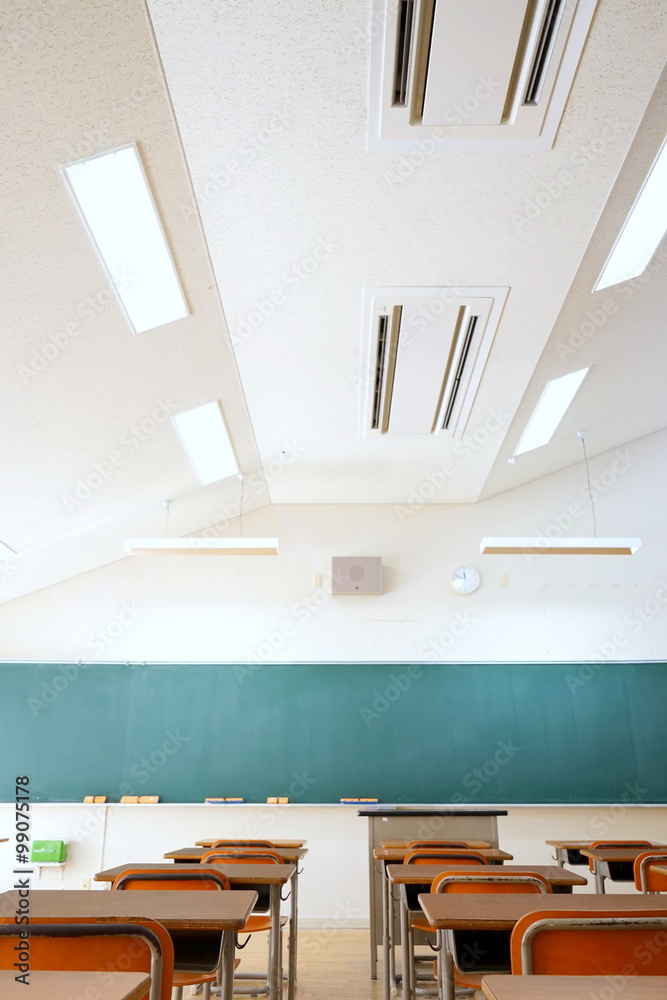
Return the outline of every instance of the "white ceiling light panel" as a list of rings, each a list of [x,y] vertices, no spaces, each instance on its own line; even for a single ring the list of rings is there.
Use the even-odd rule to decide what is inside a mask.
[[[189,312],[136,144],[132,144],[66,165],[63,169],[65,177],[110,279],[134,332],[141,333],[186,317]]]
[[[586,368],[558,378],[548,382],[533,412],[513,454],[517,456],[547,444],[551,439],[590,369]]]
[[[651,260],[667,231],[667,139],[662,147],[626,220],[594,289],[597,291],[641,275]]]
[[[219,403],[214,401],[173,416],[172,418],[184,448],[200,482],[205,485],[240,474],[239,467]]]

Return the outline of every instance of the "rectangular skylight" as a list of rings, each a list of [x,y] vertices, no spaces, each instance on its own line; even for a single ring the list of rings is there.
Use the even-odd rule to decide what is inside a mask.
[[[596,291],[630,279],[643,273],[662,240],[667,229],[667,139],[663,145],[626,220],[594,289]]]
[[[201,483],[205,485],[239,474],[239,467],[218,401],[214,401],[173,416],[173,420],[189,459]]]
[[[516,456],[542,446],[549,442],[590,368],[583,369],[549,381],[546,386],[514,452]]]
[[[186,317],[188,309],[136,145],[132,144],[66,165],[63,169],[66,179],[128,319],[135,333],[140,333]]]

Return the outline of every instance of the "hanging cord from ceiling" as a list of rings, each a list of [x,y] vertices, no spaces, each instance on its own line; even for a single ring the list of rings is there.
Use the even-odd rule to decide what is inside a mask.
[[[591,485],[589,463],[585,441],[584,430],[579,430],[576,435],[581,439],[586,469],[588,492],[591,505],[591,509],[593,524],[593,537],[597,539],[597,524],[595,507],[595,503],[592,491]]]

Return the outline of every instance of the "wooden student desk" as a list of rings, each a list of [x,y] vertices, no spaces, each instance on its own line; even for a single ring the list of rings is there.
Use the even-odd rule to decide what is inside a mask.
[[[276,849],[285,848],[299,848],[304,847],[306,840],[301,840],[291,839],[289,840],[272,840],[271,842]],[[218,838],[211,838],[195,841],[195,845],[211,849],[213,844],[226,838],[220,837]],[[248,847],[253,848],[254,845],[249,840]],[[240,837],[237,839],[244,839]],[[228,849],[225,847],[222,849]]]
[[[390,885],[383,937],[383,944],[385,948],[384,963],[385,974],[384,991],[385,1000],[396,991],[395,962],[395,943],[393,939],[394,917],[394,894],[390,886],[398,885],[400,892],[399,921],[401,928],[401,939],[405,937],[409,915],[407,894],[404,887],[408,885],[429,885],[439,874],[449,871],[461,871],[461,865],[436,863],[432,865],[405,865],[391,864],[386,866],[386,879]],[[559,866],[513,865],[503,865],[503,871],[516,873],[535,872],[542,875],[550,882],[554,893],[572,893],[573,886],[587,885],[586,879]],[[481,871],[478,866],[472,871]]]
[[[296,865],[263,864],[243,864],[207,863],[203,869],[213,869],[227,878],[236,892],[240,889],[253,889],[261,885],[271,885],[271,915],[277,912],[279,917],[281,887],[294,878],[296,871]],[[140,869],[150,872],[162,871],[191,873],[193,868],[192,864],[130,863],[95,873],[94,881],[111,883],[122,872],[129,869]],[[293,999],[296,982],[296,953],[297,927],[295,922],[290,922],[289,941],[288,998]],[[280,934],[279,922],[275,933]]]
[[[97,1000],[137,1000],[145,995],[150,982],[150,977],[142,973],[116,973],[112,976],[102,977],[96,972],[40,971],[31,971],[29,975],[29,985],[27,989],[23,984],[15,981],[16,971],[0,971],[0,996],[5,1000],[70,1000],[74,998],[93,997]]]
[[[400,864],[410,852],[404,847],[379,847],[372,850],[372,856],[381,876],[382,882],[381,933],[380,941],[383,951],[383,966],[384,1000],[388,1000],[391,991],[396,989],[396,981],[394,963],[394,949],[401,939],[401,925],[396,925],[392,894],[388,888],[387,869],[389,864],[396,863]],[[475,851],[484,856],[490,865],[502,864],[506,860],[513,860],[512,855],[497,848],[480,848]],[[451,849],[461,853],[463,849]],[[421,882],[426,882],[427,878],[422,878]],[[409,866],[418,868],[423,866]],[[372,962],[372,972],[374,967]]]
[[[307,855],[308,851],[305,847],[288,848],[284,847],[276,847],[276,851],[281,857],[284,864],[293,864],[294,868],[290,883],[289,967],[288,972],[288,1000],[294,1000],[297,977],[297,941],[298,919],[298,880],[299,872],[298,861]],[[208,852],[209,848],[201,846],[177,849],[164,854],[164,858],[173,860],[177,864],[185,864],[200,863],[204,855]],[[245,848],[228,848],[230,852],[244,852]],[[263,868],[273,867],[265,864]]]
[[[256,891],[230,891],[210,892],[188,891],[159,891],[95,892],[80,890],[36,890],[30,893],[30,915],[32,919],[84,917],[100,922],[130,922],[134,919],[148,918],[159,922],[168,930],[220,931],[222,936],[222,987],[221,1000],[233,1000],[235,943],[236,932],[242,929],[257,900]],[[270,1000],[278,1000],[280,993],[279,971],[280,967],[279,943],[280,935],[272,932]],[[11,914],[16,910],[19,900],[17,891],[11,890],[0,894],[0,913]]]
[[[608,977],[600,976],[547,976],[492,975],[482,979],[482,991],[486,1000],[588,1000],[608,995],[610,990],[624,1000],[663,1000],[667,993],[667,985],[663,976],[637,976],[625,979],[620,987],[612,986]]]
[[[588,865],[588,857],[583,855],[584,849],[589,849],[593,841],[579,840],[569,840],[545,840],[546,844],[555,848],[557,864],[562,865],[566,863],[570,865]],[[652,847],[661,848],[667,846],[663,844],[657,844],[653,843]],[[649,850],[648,847],[643,850]]]
[[[518,919],[526,914],[540,909],[598,911],[602,914],[619,911],[632,912],[639,911],[648,915],[667,916],[667,906],[659,906],[659,897],[644,894],[574,895],[555,894],[537,897],[532,894],[489,894],[429,893],[419,895],[419,903],[433,929],[438,932],[438,943],[442,949],[443,961],[440,966],[442,978],[441,986],[445,1000],[454,1000],[454,984],[451,954],[447,947],[446,930],[512,930]],[[404,987],[404,1000],[412,1000],[411,994]]]
[[[373,852],[373,856],[376,861],[381,861],[387,863],[402,863],[407,854],[415,852],[402,848],[393,847],[391,848],[376,848]],[[465,849],[472,850],[486,858],[488,863],[492,865],[497,864],[502,864],[507,860],[513,860],[513,855],[497,848],[481,848],[477,849]],[[464,849],[458,849],[454,848],[450,850],[457,853],[465,853]],[[448,852],[448,848],[441,848],[441,852]]]
[[[605,894],[605,879],[611,878],[609,864],[623,862],[631,865],[639,855],[648,852],[652,849],[644,847],[638,848],[611,848],[607,849],[599,848],[592,850],[584,847],[581,852],[585,857],[593,860],[594,864],[593,870],[595,880],[596,892]]]

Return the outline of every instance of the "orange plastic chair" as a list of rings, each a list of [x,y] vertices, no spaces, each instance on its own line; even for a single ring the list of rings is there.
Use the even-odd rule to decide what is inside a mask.
[[[421,849],[431,850],[436,849],[471,849],[469,843],[464,841],[447,841],[425,840],[419,840],[407,843],[407,850],[410,851]]]
[[[438,850],[428,850],[421,849],[412,851],[405,856],[404,864],[418,864],[425,865],[432,864],[443,861],[466,865],[487,865],[488,861],[484,856],[471,850],[460,851]]]
[[[590,843],[589,850],[612,848],[644,848],[648,849],[652,848],[652,844],[648,841],[636,840],[601,840]],[[607,862],[610,881],[633,881],[633,861],[624,861],[622,862]],[[595,873],[595,859],[589,858],[589,869]]]
[[[667,849],[654,849],[638,855],[634,862],[633,868],[634,882],[636,888],[643,893],[654,893],[667,892],[667,876],[659,873],[652,869],[651,864],[661,862],[667,865]]]
[[[274,849],[275,845],[271,842],[267,840],[218,840],[211,845],[211,849],[220,848],[225,849],[233,847],[263,848]]]
[[[61,919],[30,919],[29,964],[31,970],[91,971],[104,973],[125,972],[150,973],[151,982],[145,997],[149,1000],[170,1000],[172,988],[173,962],[173,945],[170,935],[160,923],[146,919],[117,923],[102,923],[83,918]],[[0,968],[19,973],[15,966],[19,952],[21,928],[9,917],[0,919]]]
[[[651,914],[645,911],[555,910],[544,909],[528,913],[518,920],[511,934],[511,970],[513,974],[623,976],[636,975],[667,976],[667,909],[656,908]]]
[[[209,1000],[211,984],[217,983],[220,964],[222,939],[220,933],[199,932],[194,940],[191,934],[174,931],[172,935],[174,946],[174,969],[173,980],[174,1000],[182,1000],[184,986],[203,986],[202,1000]],[[216,871],[193,866],[193,872],[152,871],[144,869],[126,869],[117,876],[112,885],[113,890],[199,890],[210,891],[231,890],[228,879]]]
[[[282,856],[274,851],[266,849],[254,849],[233,850],[211,849],[202,856],[201,865],[209,863],[240,864],[283,864]],[[248,919],[244,925],[243,932],[250,934],[270,931],[272,926],[271,915],[260,915],[255,912]],[[268,885],[255,884],[251,887],[258,892],[258,899],[253,910],[265,913],[270,907],[270,889]],[[266,987],[262,988],[262,992],[268,992],[268,976],[251,973],[245,973],[236,978],[251,979],[266,979]],[[253,995],[257,995],[259,991],[255,988],[246,990],[235,987],[235,993],[247,993]],[[280,952],[282,956],[282,929],[287,922],[287,917],[280,917],[280,931],[281,935]]]
[[[448,932],[449,947],[453,960],[455,985],[467,989],[480,990],[483,975],[509,973],[511,965],[510,952],[510,931],[460,931]],[[486,870],[443,872],[432,881],[431,892],[473,893],[552,894],[552,886],[546,878],[537,872],[506,872],[501,869],[488,866]],[[433,934],[433,929],[423,915],[412,919],[412,929]],[[472,965],[478,966],[474,971],[466,971],[466,964],[469,970]]]

